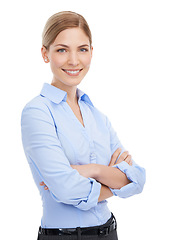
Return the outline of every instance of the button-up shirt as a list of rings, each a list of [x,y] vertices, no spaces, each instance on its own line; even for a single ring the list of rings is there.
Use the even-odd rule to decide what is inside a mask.
[[[122,148],[122,152],[125,151],[123,147],[110,123],[109,119],[94,106],[87,94],[77,88],[77,92],[78,102],[84,123],[84,127],[77,118],[70,107],[67,102],[67,93],[64,91],[49,84],[45,83],[39,95],[26,104],[22,112],[21,124],[22,134],[22,140],[25,154],[32,172],[33,177],[40,193],[43,204],[43,214],[40,225],[44,228],[69,228],[94,226],[103,224],[111,217],[111,213],[107,205],[107,200],[97,202],[100,194],[101,184],[94,179],[81,176],[77,170],[72,168],[70,165],[80,165],[93,163],[98,164],[108,165],[114,152],[118,148]],[[127,175],[131,182],[120,189],[110,189],[115,196],[123,197],[128,197],[141,192],[145,181],[145,169],[134,163],[132,167],[125,162],[122,162],[112,167],[117,167]],[[39,185],[42,180],[49,187],[48,191]]]

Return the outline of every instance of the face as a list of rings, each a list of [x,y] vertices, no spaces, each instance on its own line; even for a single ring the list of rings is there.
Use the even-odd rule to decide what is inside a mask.
[[[42,51],[43,59],[47,58],[47,62],[50,62],[51,69],[53,73],[53,84],[62,88],[69,87],[77,86],[82,80],[88,71],[90,66],[92,55],[93,48],[90,45],[89,39],[82,29],[78,28],[71,28],[63,31],[59,33],[54,42],[50,46],[48,51],[43,46]]]

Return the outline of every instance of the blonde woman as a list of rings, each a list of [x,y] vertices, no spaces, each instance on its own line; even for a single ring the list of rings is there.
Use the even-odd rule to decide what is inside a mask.
[[[91,62],[93,49],[91,33],[88,25],[85,19],[80,15],[76,13],[68,11],[64,11],[53,15],[48,20],[44,28],[41,53],[45,63],[49,63],[53,76],[51,84],[44,83],[41,93],[29,102],[23,109],[21,122],[23,147],[36,184],[39,190],[43,204],[43,214],[38,234],[38,240],[77,239],[96,239],[117,240],[117,226],[116,219],[107,206],[107,198],[114,196],[125,198],[142,192],[145,181],[145,170],[134,162],[128,152],[124,150],[108,118],[95,107],[89,96],[77,87],[88,72]]]

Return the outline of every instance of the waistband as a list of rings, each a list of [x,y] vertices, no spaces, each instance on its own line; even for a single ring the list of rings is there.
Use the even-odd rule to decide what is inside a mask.
[[[97,226],[81,228],[80,227],[74,228],[43,228],[39,227],[39,234],[46,235],[92,235],[105,236],[109,235],[110,232],[117,229],[117,223],[113,213],[111,213],[112,215],[111,217],[105,224]]]

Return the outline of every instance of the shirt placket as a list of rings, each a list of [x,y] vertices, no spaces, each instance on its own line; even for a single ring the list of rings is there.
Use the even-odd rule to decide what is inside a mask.
[[[92,126],[90,121],[88,120],[91,119],[90,116],[87,116],[87,111],[86,113],[85,109],[82,104],[79,103],[83,118],[83,119],[85,123],[85,128],[83,128],[83,132],[87,138],[89,142],[90,153],[89,158],[90,156],[90,163],[96,163],[97,159],[97,157],[95,147],[93,140],[91,136],[91,129],[90,129]]]
[[[94,144],[93,142],[90,142],[90,162],[92,163],[96,163],[96,155],[95,151]]]

